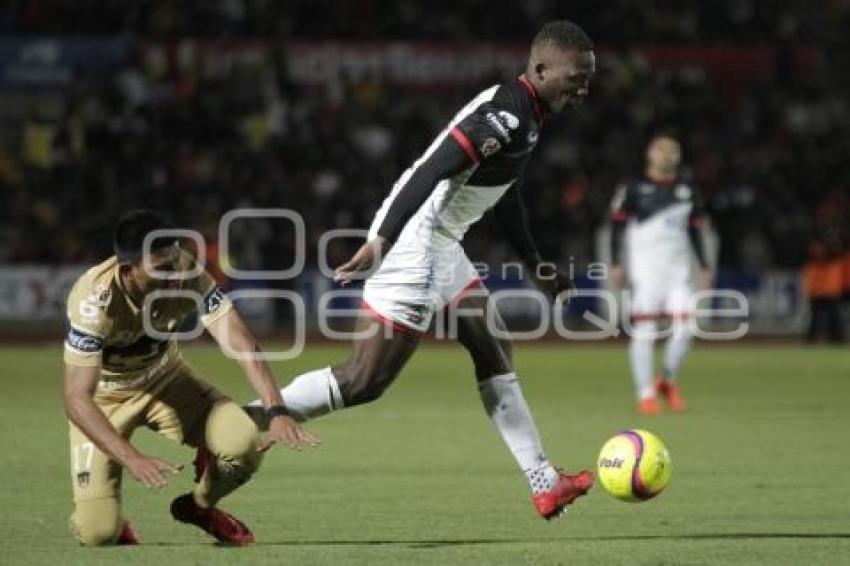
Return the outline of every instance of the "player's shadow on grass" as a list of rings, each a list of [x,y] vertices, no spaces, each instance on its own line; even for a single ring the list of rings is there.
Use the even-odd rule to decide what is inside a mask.
[[[670,541],[757,540],[837,540],[850,539],[850,533],[799,533],[700,533],[632,535],[620,535],[585,537],[509,539],[470,539],[398,540],[384,539],[362,540],[320,540],[258,541],[254,546],[290,546],[294,547],[309,546],[386,546],[407,547],[413,549],[426,549],[448,547],[496,545],[506,545],[532,543],[536,544],[545,543],[616,541],[645,541],[666,540]],[[154,543],[147,546],[186,546],[185,544],[164,542]],[[218,546],[225,548],[232,548],[232,546],[223,544]]]
[[[784,539],[836,540],[850,539],[850,533],[696,533],[692,534],[646,535],[619,535],[591,537],[571,537],[547,539],[447,539],[425,540],[332,540],[326,541],[314,540],[292,541],[258,541],[257,545],[278,546],[382,546],[406,546],[410,548],[433,548],[457,546],[496,545],[534,543],[558,543],[572,541],[578,542],[609,541],[674,540],[690,541],[703,540],[739,540]]]
[[[850,533],[700,533],[686,534],[654,535],[618,535],[578,538],[572,540],[632,541],[647,540],[738,540],[779,539],[850,539]]]

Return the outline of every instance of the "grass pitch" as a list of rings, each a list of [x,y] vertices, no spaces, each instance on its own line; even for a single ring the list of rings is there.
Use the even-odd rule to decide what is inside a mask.
[[[634,414],[624,346],[517,345],[517,366],[551,460],[569,469],[592,466],[604,439],[626,427],[641,426],[657,433],[670,447],[674,467],[672,484],[657,500],[639,504],[618,503],[597,487],[561,520],[547,524],[533,513],[524,480],[481,409],[466,353],[456,346],[423,346],[389,394],[372,406],[344,412],[311,424],[325,444],[302,454],[273,448],[256,478],[222,504],[253,528],[259,544],[245,549],[219,548],[197,530],[173,523],[168,514],[169,500],[190,488],[192,451],[140,429],[134,439],[147,452],[187,464],[187,469],[161,492],[148,492],[125,476],[124,506],[144,545],[136,548],[79,549],[66,528],[71,502],[66,429],[60,399],[60,347],[0,349],[0,564],[424,564],[850,564],[850,354],[848,350],[701,346],[689,358],[681,380],[690,406],[687,414],[643,418]],[[187,348],[186,355],[207,378],[238,399],[253,399],[236,366],[211,347]],[[281,383],[298,373],[339,360],[346,351],[340,347],[312,347],[296,361],[274,365]]]

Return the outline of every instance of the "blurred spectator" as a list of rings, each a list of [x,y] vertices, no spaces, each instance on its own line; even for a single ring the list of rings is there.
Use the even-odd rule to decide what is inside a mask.
[[[183,0],[179,2],[151,2],[147,0],[20,0],[0,4],[1,27],[36,34],[102,35],[132,32],[155,38],[187,36],[198,37],[275,37],[293,34],[321,38],[452,38],[469,35],[487,38],[530,37],[546,19],[566,17],[580,21],[592,37],[609,37],[615,42],[656,41],[742,41],[761,42],[779,37],[797,36],[807,39],[828,33],[832,29],[820,26],[826,12],[829,18],[840,23],[850,9],[844,0],[806,3],[770,0],[731,0],[674,2],[670,0],[609,0],[602,5],[593,0],[536,0],[528,2],[469,0],[449,4],[424,0],[407,0],[391,3],[372,0],[341,2],[334,0],[290,0],[283,2],[264,0]]]
[[[823,337],[834,343],[842,343],[844,339],[844,330],[840,310],[840,306],[844,285],[844,259],[834,241],[819,240],[812,243],[809,260],[804,267],[803,273],[805,290],[809,299],[811,319],[806,338],[810,342],[814,342]]]
[[[843,294],[846,301],[850,302],[850,239],[848,239],[845,244],[843,258],[843,270],[842,274],[843,286]]]

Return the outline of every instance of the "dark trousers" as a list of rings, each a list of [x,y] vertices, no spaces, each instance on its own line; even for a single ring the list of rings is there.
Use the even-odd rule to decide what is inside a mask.
[[[832,343],[841,343],[845,340],[843,323],[840,310],[840,298],[810,298],[811,319],[806,338],[808,342],[814,342],[824,335]]]

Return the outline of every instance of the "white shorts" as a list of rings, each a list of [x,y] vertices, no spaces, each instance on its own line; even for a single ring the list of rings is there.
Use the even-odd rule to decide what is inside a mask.
[[[695,291],[689,266],[677,266],[673,269],[637,270],[630,275],[631,289],[631,315],[633,319],[650,319],[665,316],[677,318],[686,318],[692,314],[691,298]]]
[[[393,246],[378,269],[365,283],[363,297],[364,308],[376,318],[398,330],[418,334],[427,332],[435,312],[460,299],[467,290],[484,287],[476,270],[458,242],[446,247],[431,249],[417,242],[406,242],[402,239]]]

